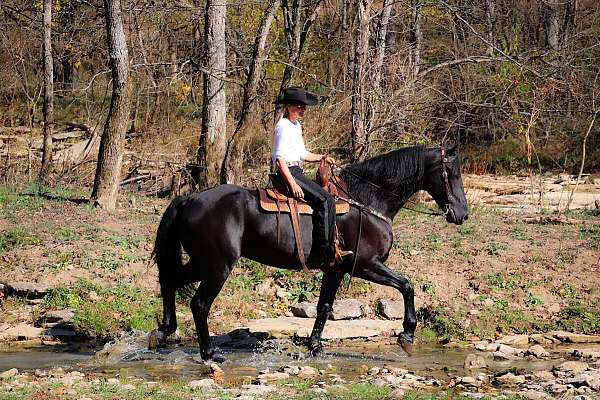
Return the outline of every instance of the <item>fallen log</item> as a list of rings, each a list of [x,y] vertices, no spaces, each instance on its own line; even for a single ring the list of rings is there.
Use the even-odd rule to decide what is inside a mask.
[[[522,222],[533,224],[558,224],[581,225],[589,225],[600,226],[600,221],[592,220],[585,220],[570,218],[560,215],[562,216],[544,216],[524,217]]]

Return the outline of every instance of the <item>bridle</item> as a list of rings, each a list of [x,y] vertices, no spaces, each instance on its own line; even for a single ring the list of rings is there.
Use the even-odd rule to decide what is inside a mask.
[[[441,213],[433,209],[421,210],[404,206],[402,208],[418,213],[436,216],[446,216],[452,212],[451,205],[452,201],[456,199],[452,193],[447,168],[452,161],[447,156],[447,152],[444,146],[440,146],[440,161],[442,172],[441,173],[444,183],[446,197],[448,201],[444,206]],[[411,199],[406,200],[401,196],[384,188],[369,180],[343,167],[333,164],[331,174],[335,177],[339,179],[333,172],[334,167],[376,188],[382,192],[407,202],[415,203]],[[385,221],[391,226],[392,224],[390,219],[372,208],[352,199],[338,196],[339,199],[357,207]],[[340,191],[345,192],[337,183],[337,179],[331,180]]]

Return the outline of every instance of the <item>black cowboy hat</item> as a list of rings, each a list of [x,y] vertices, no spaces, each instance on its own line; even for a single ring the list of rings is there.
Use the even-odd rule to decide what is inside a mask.
[[[301,87],[295,86],[291,86],[283,90],[275,101],[275,104],[301,104],[309,106],[316,105],[319,103],[318,97],[314,94],[308,91]]]

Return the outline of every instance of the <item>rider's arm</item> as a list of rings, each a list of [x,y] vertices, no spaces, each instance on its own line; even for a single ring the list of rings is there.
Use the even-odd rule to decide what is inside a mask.
[[[283,177],[287,183],[295,198],[303,198],[304,194],[301,188],[296,182],[294,178],[290,172],[288,167],[285,161],[282,157],[276,157],[276,163],[277,167]]]
[[[335,164],[335,160],[331,157],[326,155],[318,154],[310,152],[307,152],[305,156],[304,160],[310,162],[319,162],[325,157],[326,157],[326,161],[330,164]]]

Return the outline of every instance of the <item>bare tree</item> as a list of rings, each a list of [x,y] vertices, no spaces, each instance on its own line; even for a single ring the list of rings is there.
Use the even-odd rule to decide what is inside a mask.
[[[204,40],[204,56],[205,62],[203,84],[204,91],[203,96],[202,122],[197,159],[198,166],[193,175],[198,188],[203,189],[220,183],[221,169],[226,149],[226,117],[227,107],[225,93],[226,57],[225,25],[226,21],[226,0],[208,0],[206,6]]]
[[[112,93],[111,104],[101,140],[98,160],[91,200],[98,206],[111,210],[115,208],[120,180],[124,146],[124,138],[129,118],[130,100],[130,81],[128,49],[122,20],[120,0],[104,0],[108,47],[112,74]]]
[[[368,83],[366,71],[368,64],[368,56],[370,33],[369,27],[372,4],[372,0],[357,0],[358,11],[357,18],[358,23],[357,28],[354,61],[352,93],[352,142],[353,146],[352,153],[353,159],[358,160],[364,160],[368,154],[369,144],[369,128],[370,114],[371,110],[368,97]]]
[[[413,76],[415,76],[419,73],[421,60],[421,53],[423,38],[421,28],[421,16],[422,0],[411,0],[411,22],[409,38],[409,47],[410,61],[411,63]]]
[[[377,38],[375,58],[373,67],[374,72],[372,77],[373,85],[373,89],[377,95],[379,94],[383,70],[383,65],[386,51],[387,35],[388,26],[393,5],[392,0],[384,0],[382,11],[377,32]]]
[[[495,0],[485,0],[485,10],[487,30],[487,38],[489,43],[488,48],[488,55],[493,56],[495,52],[496,42],[496,7]]]
[[[546,7],[546,21],[545,19],[546,30],[547,42],[551,49],[556,50],[560,49],[560,12],[559,3],[554,0],[549,1],[545,1],[544,3]]]
[[[239,136],[243,136],[243,132],[246,128],[249,120],[249,116],[253,115],[256,108],[258,89],[262,77],[264,64],[267,56],[266,47],[268,35],[275,15],[281,4],[281,0],[270,0],[265,10],[255,39],[252,58],[249,68],[247,80],[245,85],[240,113],[235,130],[228,142],[226,154],[223,161],[223,165],[221,169],[221,183],[234,183],[243,161],[243,155],[241,151],[241,145]]]
[[[573,36],[575,32],[576,28],[577,0],[570,0],[565,3],[565,12],[562,29],[562,43],[564,44],[568,42]]]
[[[52,139],[54,123],[54,98],[53,63],[51,39],[52,5],[52,0],[44,0],[43,9],[43,25],[44,81],[44,101],[43,105],[44,125],[43,133],[44,135],[42,153],[42,161],[39,173],[39,181],[44,182],[47,180],[50,168],[52,157]]]

